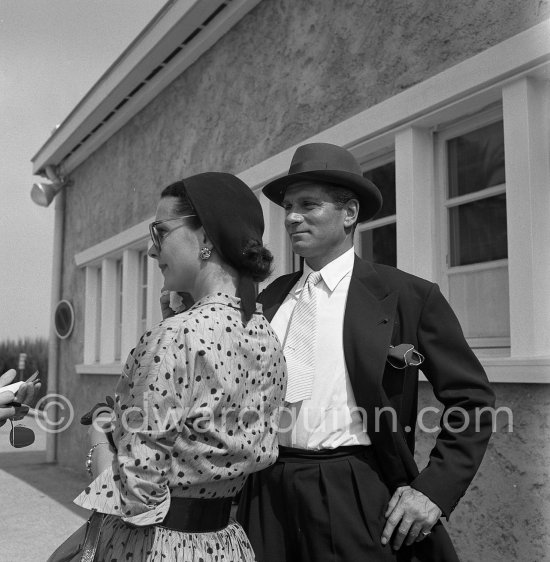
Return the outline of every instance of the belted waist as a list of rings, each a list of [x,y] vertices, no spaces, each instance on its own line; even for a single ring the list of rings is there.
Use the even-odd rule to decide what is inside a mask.
[[[372,446],[368,445],[357,445],[353,446],[344,446],[331,449],[309,450],[283,446],[279,446],[279,453],[278,462],[292,462],[301,463],[331,461],[351,456],[364,456],[368,458],[374,458],[374,452]]]
[[[170,507],[164,521],[158,525],[178,532],[198,533],[219,531],[228,525],[233,497],[213,498],[196,498],[172,497]]]

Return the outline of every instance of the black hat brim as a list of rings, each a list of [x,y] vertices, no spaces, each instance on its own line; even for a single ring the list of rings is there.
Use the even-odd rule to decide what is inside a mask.
[[[380,191],[370,180],[354,173],[337,170],[318,170],[314,171],[307,171],[290,174],[269,182],[262,190],[266,197],[278,205],[282,205],[283,200],[287,189],[294,184],[306,181],[319,182],[349,189],[355,193],[359,202],[359,212],[358,221],[360,222],[368,220],[372,218],[378,213],[382,206],[382,197]]]

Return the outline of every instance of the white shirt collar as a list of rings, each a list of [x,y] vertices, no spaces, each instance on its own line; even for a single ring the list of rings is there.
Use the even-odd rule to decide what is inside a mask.
[[[353,247],[323,267],[320,271],[323,281],[331,292],[333,291],[345,276],[351,274],[353,268],[355,256],[354,249]],[[304,271],[299,283],[300,290],[308,276],[313,270],[304,261]]]

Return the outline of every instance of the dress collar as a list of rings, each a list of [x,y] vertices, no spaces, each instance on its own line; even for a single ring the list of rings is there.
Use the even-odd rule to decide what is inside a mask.
[[[224,293],[218,292],[220,293],[213,293],[206,295],[202,298],[194,303],[186,312],[190,311],[203,306],[215,304],[220,304],[224,305],[229,306],[235,309],[241,310],[241,299],[237,297],[228,295]],[[261,312],[262,308],[260,304],[256,303],[256,312]]]

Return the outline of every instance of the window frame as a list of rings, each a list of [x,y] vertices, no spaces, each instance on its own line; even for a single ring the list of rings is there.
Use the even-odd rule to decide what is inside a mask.
[[[448,159],[447,144],[449,140],[500,121],[504,122],[504,118],[502,104],[498,103],[487,109],[472,115],[468,115],[461,119],[456,119],[449,123],[444,123],[437,127],[434,137],[435,171],[437,188],[434,195],[434,201],[438,218],[437,232],[440,242],[438,250],[438,281],[444,295],[449,298],[450,292],[450,279],[455,276],[467,273],[474,273],[496,269],[505,268],[509,277],[508,264],[509,258],[471,264],[454,266],[450,266],[451,244],[449,210],[464,204],[502,194],[506,194],[506,184],[501,184],[463,195],[453,197],[449,197]],[[500,357],[508,356],[510,352],[511,340],[510,335],[490,337],[467,337],[468,344],[479,354]],[[512,328],[509,324],[508,331]]]
[[[355,250],[358,255],[363,255],[361,238],[360,234],[365,231],[372,230],[388,225],[395,224],[397,229],[397,208],[394,214],[357,223],[354,239],[354,244]],[[362,172],[364,173],[373,169],[393,162],[395,167],[396,161],[395,152],[394,148],[392,151],[367,159],[362,159],[360,163]],[[395,189],[397,198],[397,180],[396,182]],[[396,240],[396,256],[397,254],[397,242]]]

